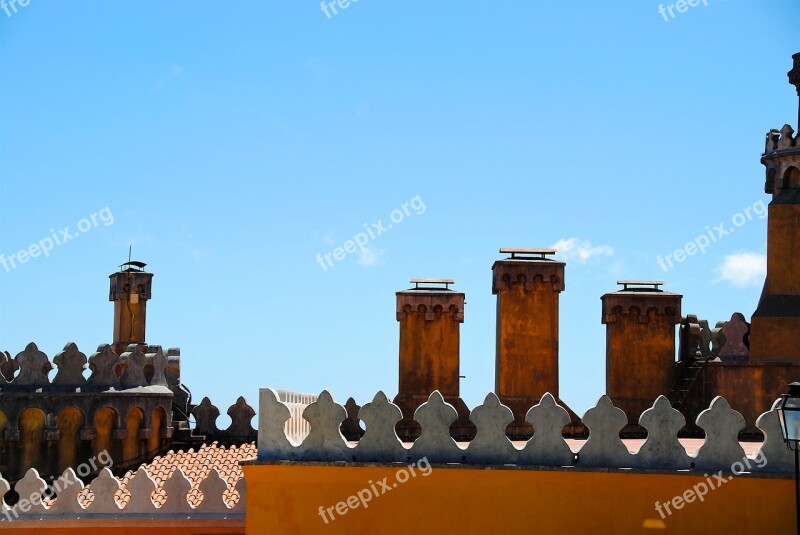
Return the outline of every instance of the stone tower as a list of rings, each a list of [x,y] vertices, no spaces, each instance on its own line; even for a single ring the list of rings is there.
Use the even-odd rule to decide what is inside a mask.
[[[122,354],[129,344],[145,344],[146,318],[146,302],[150,299],[153,274],[148,272],[144,271],[145,263],[134,261],[130,261],[120,266],[119,271],[110,275],[110,287],[109,300],[114,302],[113,348],[115,353]]]
[[[800,146],[791,126],[786,123],[780,131],[772,129],[767,135],[765,151],[760,161],[766,168],[765,192],[773,196],[768,209],[767,276],[759,303],[752,317],[750,337],[750,362],[800,361],[800,346],[796,340],[800,327]],[[788,74],[790,84],[795,86],[800,98],[800,52],[793,55],[793,68]],[[800,106],[797,120],[800,121]]]

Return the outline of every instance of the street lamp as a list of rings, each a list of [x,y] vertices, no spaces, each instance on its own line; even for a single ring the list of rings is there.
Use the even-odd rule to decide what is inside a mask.
[[[800,455],[798,451],[800,448],[800,383],[794,382],[789,385],[789,392],[781,395],[781,402],[777,409],[782,431],[784,441],[790,449],[794,451],[795,463],[796,519],[797,534],[800,535]]]

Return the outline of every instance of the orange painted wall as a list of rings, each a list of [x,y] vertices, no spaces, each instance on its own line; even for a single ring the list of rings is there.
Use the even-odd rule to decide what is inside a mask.
[[[469,534],[534,533],[553,534],[615,534],[650,533],[687,535],[716,533],[788,535],[794,533],[794,488],[792,479],[739,476],[706,495],[703,502],[693,501],[662,521],[654,507],[656,501],[668,501],[705,479],[702,475],[690,475],[592,471],[576,469],[552,470],[494,469],[434,466],[428,476],[417,475],[388,492],[371,500],[365,510],[361,505],[325,524],[319,513],[319,506],[331,507],[386,476],[391,487],[398,469],[391,466],[338,466],[322,464],[263,464],[243,465],[248,490],[246,533],[252,535],[267,533],[296,534],[316,533],[356,535],[426,533],[458,533]]]

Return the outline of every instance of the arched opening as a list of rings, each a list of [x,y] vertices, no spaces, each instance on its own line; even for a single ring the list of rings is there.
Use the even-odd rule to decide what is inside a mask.
[[[26,408],[20,414],[18,420],[18,425],[20,433],[20,440],[19,444],[20,452],[20,459],[19,474],[24,475],[30,467],[36,468],[42,473],[42,466],[46,466],[46,459],[43,459],[43,447],[42,443],[43,437],[43,431],[45,427],[46,415],[41,409],[35,408]]]
[[[123,442],[123,462],[127,462],[136,459],[145,453],[142,448],[143,443],[139,438],[139,430],[142,426],[142,422],[144,419],[144,414],[142,410],[138,408],[132,408],[128,413],[126,421],[127,435]]]
[[[104,451],[111,452],[111,441],[116,419],[116,414],[114,410],[108,407],[103,407],[96,411],[94,417],[94,424],[96,435],[92,442],[92,451],[95,456]]]
[[[59,413],[58,420],[59,437],[58,442],[58,472],[61,473],[69,467],[75,467],[77,463],[80,444],[80,432],[84,423],[84,417],[81,411],[74,407],[67,407]]]
[[[159,406],[154,409],[152,413],[152,433],[147,444],[147,451],[149,456],[155,455],[161,446],[161,443],[164,437],[164,431],[166,427],[166,413],[163,408]]]
[[[795,167],[789,167],[786,171],[784,175],[783,183],[785,188],[800,188],[800,170]]]

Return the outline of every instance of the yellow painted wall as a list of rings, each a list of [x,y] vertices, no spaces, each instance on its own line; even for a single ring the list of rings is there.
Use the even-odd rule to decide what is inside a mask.
[[[574,469],[554,470],[494,469],[434,466],[427,477],[419,474],[368,502],[366,510],[361,504],[325,524],[319,513],[319,507],[333,507],[385,477],[390,486],[395,483],[396,466],[338,466],[318,464],[263,464],[244,465],[247,488],[246,534],[253,535],[268,533],[285,534],[432,534],[443,533],[504,535],[514,533],[622,535],[636,533],[673,534],[778,535],[794,533],[794,484],[792,479],[739,476],[706,494],[702,503],[696,499],[662,520],[654,507],[657,500],[663,503],[685,492],[706,479],[703,475],[691,475],[590,471]]]

